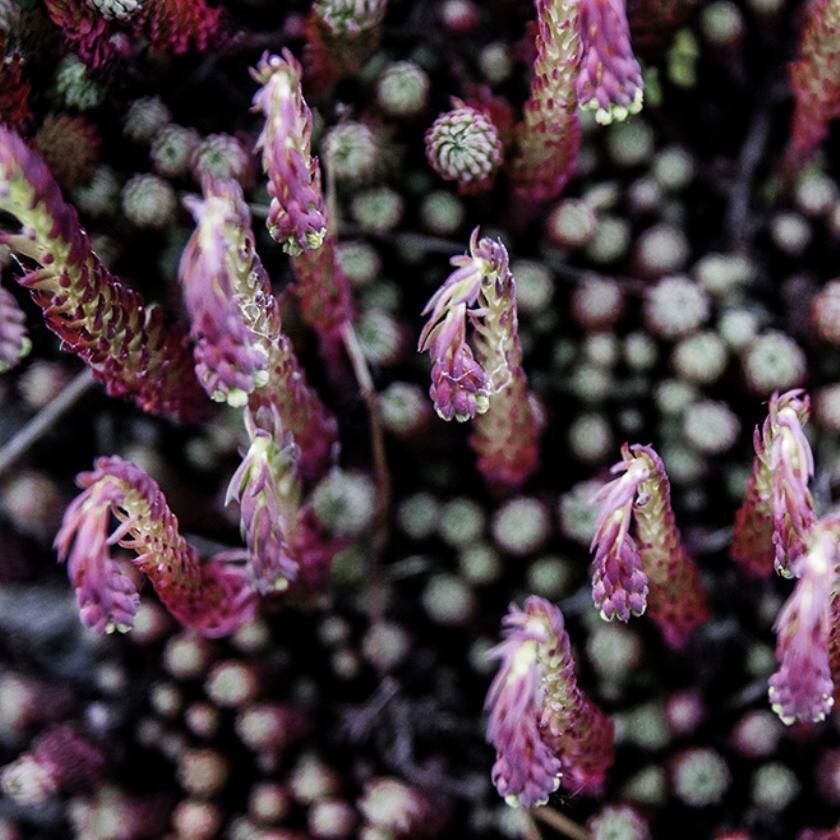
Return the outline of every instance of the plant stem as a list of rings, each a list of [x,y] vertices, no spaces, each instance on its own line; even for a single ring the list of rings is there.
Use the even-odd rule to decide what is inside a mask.
[[[380,559],[388,540],[391,496],[391,483],[380,411],[372,376],[352,323],[348,320],[342,327],[341,336],[362,396],[366,404],[369,420],[372,456],[378,493],[376,521],[369,569],[372,595],[370,609],[372,620],[379,619],[384,608],[383,597],[385,590],[381,576]]]
[[[94,384],[94,380],[91,371],[86,368],[75,376],[56,397],[35,415],[0,448],[0,476],[15,463],[65,414],[69,411]]]
[[[548,807],[542,807],[530,811],[533,816],[555,829],[564,836],[576,840],[591,840],[591,834],[585,829],[564,815],[552,808]]]

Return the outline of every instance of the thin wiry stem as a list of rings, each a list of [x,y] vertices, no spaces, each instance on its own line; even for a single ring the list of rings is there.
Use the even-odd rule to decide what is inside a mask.
[[[95,383],[90,369],[86,368],[76,375],[53,400],[35,415],[0,448],[0,475],[10,468],[36,444],[90,389]]]
[[[564,836],[576,840],[592,840],[592,835],[584,828],[566,816],[548,806],[544,806],[539,808],[533,809],[530,813],[539,820],[558,831]]]

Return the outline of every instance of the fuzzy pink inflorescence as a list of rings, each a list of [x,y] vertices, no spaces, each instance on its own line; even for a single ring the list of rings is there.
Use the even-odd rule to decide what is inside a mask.
[[[803,550],[804,541],[814,521],[813,502],[808,485],[814,471],[813,456],[803,428],[809,416],[810,403],[807,394],[799,388],[782,394],[774,393],[770,399],[768,414],[760,431],[757,427],[754,434],[755,457],[752,475],[748,481],[746,498],[737,512],[731,556],[749,573],[757,576],[768,575],[774,566],[779,573],[790,576],[792,564]]]
[[[510,271],[508,254],[501,242],[480,237],[476,228],[471,236],[469,253],[451,259],[454,270],[422,311],[429,317],[421,333],[418,350],[429,350],[432,360],[432,385],[430,393],[438,413],[443,419],[476,420],[471,444],[478,457],[478,468],[492,486],[504,490],[519,487],[538,466],[542,414],[535,400],[528,392],[518,332],[515,281]],[[471,323],[475,352],[467,345],[466,322]]]
[[[321,174],[318,159],[311,154],[312,117],[301,90],[301,67],[288,50],[284,50],[281,56],[264,54],[252,76],[262,85],[254,97],[254,110],[263,113],[266,122],[256,147],[262,152],[263,168],[268,177],[271,200],[267,225],[272,236],[290,254],[296,277],[295,291],[304,321],[317,331],[325,346],[334,344],[340,328],[352,319],[352,304],[349,283],[337,259],[334,236],[329,232],[329,221],[321,187]]]
[[[8,290],[0,286],[0,372],[7,370],[17,365],[21,358],[28,351],[29,343],[24,314],[14,297]]]
[[[281,308],[256,250],[249,211],[238,183],[230,179],[206,179],[203,185],[204,199],[188,201],[198,225],[184,251],[179,274],[191,320],[198,377],[210,395],[238,406],[248,404],[253,411],[277,411],[285,431],[291,433],[300,452],[300,468],[306,476],[315,476],[325,467],[337,438],[337,422],[307,381],[306,374],[296,357],[289,338],[283,333]]]
[[[769,699],[774,710],[785,723],[821,721],[828,715],[834,705],[834,693],[829,654],[832,590],[837,585],[838,539],[840,535],[840,518],[829,517],[816,523],[807,541],[807,546],[794,562],[792,570],[798,579],[794,590],[778,616],[775,626],[777,637],[776,653],[780,666],[769,682]]]
[[[670,485],[661,457],[649,446],[625,444],[622,448],[622,461],[613,467],[613,472],[624,472],[623,476],[606,485],[595,497],[600,503],[597,530],[591,547],[595,550],[595,566],[593,580],[593,598],[606,617],[627,620],[630,614],[638,614],[645,609],[661,631],[667,644],[674,648],[683,647],[695,630],[708,616],[706,597],[696,564],[684,548],[670,502]],[[630,533],[630,513],[635,527]]]
[[[577,97],[581,108],[596,110],[597,122],[604,124],[625,119],[628,114],[637,113],[641,110],[644,87],[640,68],[632,49],[624,0],[579,0],[580,29],[583,53],[577,83]]]
[[[641,460],[623,460],[612,468],[614,472],[623,474],[602,487],[592,500],[600,505],[595,533],[590,548],[594,552],[593,559],[594,566],[592,591],[594,603],[606,620],[616,619],[627,622],[632,615],[641,615],[647,607],[648,583],[636,543],[631,534],[633,507],[641,485],[650,477],[648,469]]]
[[[196,550],[180,535],[177,521],[157,484],[140,468],[117,457],[98,459],[92,472],[80,474],[77,480],[83,491],[68,507],[55,543],[60,559],[67,561],[69,574],[76,589],[83,622],[97,631],[130,630],[137,605],[137,591],[112,554],[112,545],[118,545],[137,554],[130,562],[148,577],[161,600],[173,615],[185,625],[211,637],[229,634],[252,618],[256,604],[256,596],[244,569],[238,562],[240,555],[221,554],[203,563]],[[110,532],[111,514],[121,523]]]
[[[497,758],[491,775],[498,791],[509,803],[529,807],[544,803],[561,783],[572,792],[597,792],[613,759],[613,724],[581,691],[577,684],[569,640],[560,611],[545,599],[531,595],[523,610],[512,604],[504,621],[504,640],[490,654],[501,663],[487,696],[486,708],[489,712],[487,739],[496,748]]]

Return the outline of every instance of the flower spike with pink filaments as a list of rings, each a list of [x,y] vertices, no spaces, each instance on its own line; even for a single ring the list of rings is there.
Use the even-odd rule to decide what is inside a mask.
[[[574,172],[581,140],[581,130],[578,116],[577,83],[582,50],[578,16],[578,0],[537,0],[536,58],[533,66],[530,96],[524,106],[523,120],[515,129],[516,154],[511,163],[510,174],[520,198],[532,202],[546,201],[559,196]]]
[[[437,413],[445,420],[476,421],[471,443],[478,456],[478,467],[490,484],[502,488],[514,488],[522,484],[537,467],[542,416],[528,391],[517,328],[515,281],[509,269],[508,254],[501,242],[479,237],[477,227],[471,237],[469,254],[451,258],[455,270],[430,300],[422,313],[429,316],[420,336],[419,351],[429,351],[433,361],[431,394]],[[471,323],[475,354],[467,343],[467,320]]]
[[[633,507],[641,486],[651,476],[642,459],[621,460],[612,470],[623,474],[602,487],[593,499],[599,506],[598,520],[590,551],[594,550],[593,569],[593,600],[605,620],[618,619],[625,622],[633,615],[643,615],[647,605],[648,583],[636,543],[630,532]]]
[[[254,96],[254,110],[262,112],[266,123],[256,147],[262,152],[263,168],[268,177],[271,200],[267,225],[272,236],[290,256],[296,277],[295,291],[304,321],[315,330],[327,346],[333,343],[341,327],[353,318],[349,284],[337,259],[334,237],[330,231],[327,210],[321,188],[321,173],[318,159],[311,154],[312,117],[301,90],[301,67],[287,49],[281,56],[265,54],[252,75],[262,86]]]
[[[580,35],[583,47],[580,71],[577,80],[577,98],[581,108],[595,110],[597,122],[604,125],[625,119],[630,114],[640,113],[642,106],[644,85],[639,65],[632,50],[624,0],[580,0]]]
[[[504,619],[504,639],[490,654],[501,662],[498,672],[488,692],[485,707],[489,714],[487,740],[497,749],[492,778],[499,793],[510,804],[528,808],[545,803],[561,783],[570,792],[598,792],[613,758],[613,724],[600,709],[588,700],[577,685],[574,663],[562,613],[544,598],[530,596],[523,611],[513,603]]]
[[[801,554],[806,536],[814,521],[813,502],[808,484],[814,470],[813,456],[803,429],[809,415],[810,399],[800,388],[782,394],[774,393],[770,399],[768,414],[760,432],[757,427],[754,434],[755,457],[753,471],[748,482],[746,498],[737,512],[732,549],[733,558],[749,573],[760,576],[769,574],[774,566],[781,575],[790,576],[796,558]]]
[[[255,248],[249,211],[240,186],[231,179],[206,179],[203,185],[204,198],[187,200],[198,224],[182,255],[179,274],[191,320],[195,346],[196,369],[200,380],[211,396],[237,406],[249,405],[254,412],[261,408],[278,411],[284,430],[293,434],[300,451],[301,470],[308,475],[315,475],[326,465],[337,437],[337,423],[308,382],[287,336],[282,331],[281,309]]]
[[[801,168],[814,154],[827,135],[829,121],[840,114],[840,0],[816,0],[806,8],[806,17],[800,40],[800,58],[790,64],[789,73],[795,101],[791,127],[791,135],[786,161],[788,168],[795,171]]]
[[[793,592],[780,612],[775,625],[777,640],[776,653],[780,666],[769,682],[769,699],[774,710],[784,723],[822,721],[830,712],[834,703],[834,685],[829,651],[831,627],[832,590],[838,587],[838,540],[840,536],[840,518],[834,516],[818,521],[811,530],[803,550],[793,563],[792,570],[798,579]]]
[[[74,352],[91,367],[94,377],[104,382],[110,396],[131,396],[142,410],[193,419],[201,415],[206,401],[196,379],[186,335],[178,328],[165,325],[162,312],[157,306],[146,306],[141,295],[125,286],[112,275],[94,252],[73,208],[64,202],[59,188],[41,157],[29,149],[16,133],[0,128],[0,209],[16,218],[24,231],[18,234],[0,233],[0,242],[26,260],[39,265],[18,280],[42,309],[47,326],[60,338],[63,347]]]
[[[296,551],[299,546],[297,535],[304,528],[301,501],[301,485],[297,467],[298,453],[293,434],[284,432],[278,411],[262,408],[254,415],[246,409],[245,419],[250,445],[228,487],[226,503],[234,499],[239,502],[241,509],[241,530],[249,551],[249,572],[257,590],[263,595],[283,591],[297,579],[301,564]]]
[[[148,577],[164,605],[182,624],[210,637],[223,636],[233,632],[252,618],[256,604],[256,595],[241,564],[235,562],[231,553],[224,553],[202,562],[196,549],[181,536],[176,518],[169,508],[159,487],[142,469],[117,457],[97,459],[93,472],[79,474],[77,481],[83,491],[68,507],[55,543],[60,559],[67,561],[69,574],[76,590],[83,623],[100,632],[125,631],[131,628],[138,601],[137,589],[112,554],[112,545],[118,545],[137,554],[130,562]],[[118,527],[109,534],[111,515],[119,521]]]
[[[667,644],[675,649],[684,646],[697,626],[709,616],[706,598],[696,565],[683,546],[670,501],[670,485],[661,458],[649,445],[622,446],[622,460],[612,470],[624,474],[603,487],[594,499],[600,503],[596,533],[592,545],[594,551],[593,599],[605,618],[627,620],[631,614],[639,614],[646,609],[662,633]],[[631,535],[629,522],[631,512],[634,528]]]

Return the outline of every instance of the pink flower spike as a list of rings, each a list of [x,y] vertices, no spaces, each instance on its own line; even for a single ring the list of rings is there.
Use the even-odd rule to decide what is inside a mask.
[[[289,51],[284,49],[282,56],[264,54],[252,75],[262,86],[253,97],[253,110],[262,112],[265,119],[264,128],[258,140],[256,150],[262,152],[263,168],[269,179],[270,208],[267,224],[272,237],[290,254],[299,254],[307,250],[320,248],[327,233],[327,212],[321,192],[319,161],[311,155],[312,115],[301,91],[301,66]]]
[[[632,508],[640,487],[650,476],[642,460],[623,461],[613,466],[613,472],[623,472],[624,474],[603,486],[592,500],[600,505],[595,534],[589,550],[594,551],[593,566],[593,601],[605,620],[618,619],[625,622],[633,615],[643,615],[647,604],[648,582],[636,544],[630,533]]]
[[[777,637],[776,653],[780,667],[770,679],[769,697],[772,707],[784,723],[822,721],[832,709],[834,688],[829,663],[829,627],[832,584],[836,577],[838,530],[839,521],[835,520],[830,528],[817,523],[808,541],[807,549],[795,562],[793,569],[799,578],[793,592],[780,613],[775,626]]]
[[[774,393],[770,402],[770,420],[773,432],[773,438],[768,457],[768,466],[772,476],[772,494],[771,499],[774,527],[775,563],[776,571],[785,576],[790,576],[793,563],[802,552],[807,535],[814,521],[813,503],[808,484],[814,473],[813,454],[802,427],[809,414],[809,400],[802,390],[794,390],[780,396]]]
[[[568,636],[560,610],[541,597],[530,596],[523,611],[512,604],[504,621],[504,641],[490,653],[502,663],[488,693],[485,708],[490,712],[486,739],[496,747],[497,757],[492,774],[494,785],[509,804],[530,807],[544,803],[561,782],[571,792],[597,792],[613,759],[613,723],[578,689]]]
[[[177,522],[157,484],[138,467],[117,457],[98,459],[92,472],[80,474],[76,481],[84,490],[68,508],[55,542],[60,560],[69,559],[71,579],[76,586],[84,623],[101,630],[128,629],[136,607],[136,593],[127,580],[119,577],[116,562],[109,553],[109,546],[115,542],[136,554],[133,564],[149,578],[162,602],[179,621],[209,637],[224,635],[234,631],[253,617],[257,599],[242,566],[234,562],[241,559],[241,553],[220,555],[203,564],[195,548],[180,535]],[[109,537],[108,530],[111,514],[121,523]]]
[[[583,53],[577,83],[577,97],[581,108],[596,110],[596,121],[602,125],[624,120],[627,116],[641,112],[643,97],[643,81],[639,65],[632,51],[629,27],[624,0],[580,0],[580,28]]]
[[[99,633],[126,632],[131,629],[139,603],[139,596],[133,583],[120,567],[119,562],[111,556],[108,534],[111,516],[111,505],[114,499],[114,488],[109,485],[101,485],[90,493],[77,497],[66,510],[62,526],[56,538],[55,544],[61,561],[67,560],[70,579],[75,588],[81,619],[84,625]]]

